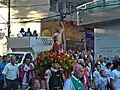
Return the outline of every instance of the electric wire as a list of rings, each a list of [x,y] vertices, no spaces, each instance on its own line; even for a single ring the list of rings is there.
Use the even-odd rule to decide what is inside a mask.
[[[11,22],[11,23],[29,23],[29,22],[32,22],[37,20],[45,20],[50,18],[53,18],[53,17],[59,17],[61,14],[60,13],[52,16],[49,16],[42,19],[41,18],[32,19],[32,20],[20,21],[20,22]],[[116,7],[119,7],[120,6],[120,4],[117,3],[107,4],[105,6],[102,5],[93,6],[89,8],[84,9],[85,12],[86,10],[91,10],[91,9],[99,8],[99,7],[116,6]],[[78,11],[78,10],[76,9],[70,12],[64,13],[65,15],[69,15]],[[43,4],[43,5],[48,5],[48,4]],[[80,11],[82,10],[83,11],[82,9],[79,10]],[[36,6],[36,5],[33,5],[33,6]],[[49,4],[49,5],[51,5]],[[42,4],[41,5],[42,5]],[[80,5],[79,5],[80,6]],[[24,6],[23,6],[24,7]],[[47,10],[48,10],[48,9]]]
[[[101,7],[101,8],[104,7],[111,6],[115,6],[116,5],[117,7],[120,7],[120,6],[120,4],[116,3],[118,4],[110,4],[104,5],[106,6],[100,5],[89,8],[87,8],[83,10],[84,9],[79,9],[79,11],[84,11],[93,9]],[[60,16],[60,14],[58,14],[56,15],[51,16],[41,19],[43,20],[51,18]],[[69,12],[63,14],[69,15],[78,11],[76,8],[75,10],[74,10],[70,12]],[[31,20],[29,21],[31,22],[35,20],[40,20],[40,18]],[[119,6],[118,6],[117,5],[119,5]]]

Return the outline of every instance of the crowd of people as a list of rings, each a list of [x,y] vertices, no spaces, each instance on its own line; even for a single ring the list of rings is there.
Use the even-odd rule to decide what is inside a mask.
[[[120,85],[119,87],[120,81],[120,58],[118,56],[114,56],[116,57],[112,60],[112,62],[109,61],[109,59],[107,59],[101,55],[100,54],[97,60],[96,59],[95,67],[95,71],[93,73],[94,80],[94,84],[95,90],[98,90],[99,87],[99,90],[120,90]]]
[[[26,58],[26,59],[23,64],[19,65],[16,64],[16,57],[14,56],[13,55],[9,61],[8,60],[6,55],[0,57],[0,88],[1,86],[0,90],[18,90],[18,85],[20,90],[40,90],[40,88],[48,90],[79,90],[75,88],[84,88],[80,90],[90,90],[91,88],[94,90],[120,90],[120,85],[119,87],[120,81],[120,60],[118,56],[115,57],[112,64],[108,59],[107,59],[101,55],[95,60],[94,60],[91,52],[89,50],[87,53],[83,53],[79,51],[74,52],[76,51],[68,50],[70,51],[64,52],[68,55],[71,55],[74,60],[73,67],[72,69],[68,70],[67,74],[66,76],[63,70],[63,69],[58,68],[58,62],[56,61],[52,62],[54,63],[46,69],[43,69],[43,71],[37,71],[35,67],[35,63],[30,60],[30,57]],[[74,85],[74,79],[80,81],[76,83],[80,83]],[[30,88],[35,88],[33,89]]]
[[[27,32],[25,32],[24,28],[21,28],[20,33],[19,31],[18,37],[37,37],[38,35],[37,31],[35,30],[34,29],[33,34],[30,29],[29,27],[27,30]]]
[[[16,58],[15,56],[11,56],[10,61],[5,54],[4,56],[3,56],[1,56],[0,67],[0,90],[12,90],[10,89],[15,90],[39,90],[40,88],[40,80],[36,77],[34,75],[34,71],[35,69],[33,63],[32,64],[30,58],[26,58],[26,59],[24,63],[20,65],[16,64]]]
[[[113,60],[113,62],[111,62],[105,57],[101,55],[96,59],[94,59],[93,53],[95,52],[91,51],[83,52],[78,50],[76,51],[73,50],[63,51],[62,44],[62,38],[61,40],[63,29],[63,25],[61,22],[61,26],[59,30],[55,33],[53,37],[53,41],[51,50],[56,53],[58,53],[62,52],[71,57],[74,63],[73,62],[72,68],[67,68],[69,69],[65,72],[63,68],[59,68],[59,64],[57,59],[56,61],[56,58],[53,58],[52,64],[46,68],[42,67],[40,69],[36,69],[36,62],[32,60],[30,56],[26,56],[25,60],[24,60],[23,64],[20,65],[16,64],[17,59],[16,58],[15,56],[10,56],[12,57],[8,60],[6,55],[2,56],[0,56],[0,90],[26,90],[38,90],[42,89],[49,90],[92,90],[90,89],[97,90],[120,90],[120,59],[117,55]],[[27,32],[25,32],[23,28],[22,28],[19,35],[20,37],[37,36],[38,36],[37,32],[35,30],[32,34],[29,27]],[[45,53],[43,52],[42,52],[43,54]]]
[[[85,54],[82,53],[78,51],[79,52],[75,53],[73,52],[72,54],[74,58],[77,62],[78,63],[74,66],[73,64],[73,70],[74,74],[73,75],[77,77],[81,82],[83,85],[85,89],[86,90],[90,90],[92,88],[94,90],[120,90],[120,84],[119,86],[120,82],[120,60],[119,56],[115,56],[113,60],[112,61],[105,57],[101,55],[98,55],[100,56],[96,59],[93,59],[92,53],[88,52]],[[70,83],[72,82],[69,80],[67,81],[65,81],[65,86],[63,87],[67,87],[63,90],[74,90],[74,89],[71,89],[74,87],[72,87],[74,83]],[[75,90],[76,90],[78,89],[75,89]],[[70,53],[69,54],[70,56]]]

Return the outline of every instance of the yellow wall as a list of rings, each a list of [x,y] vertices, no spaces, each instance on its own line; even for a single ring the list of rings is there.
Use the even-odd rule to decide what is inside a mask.
[[[65,22],[64,27],[65,27],[66,37],[67,40],[75,40],[81,37],[83,33],[80,32],[80,27],[77,26],[70,22]],[[50,33],[50,37],[52,37],[56,30],[57,28],[58,30],[59,25],[59,21],[54,21],[50,20],[52,21],[46,21],[42,22],[41,27],[41,36],[42,34],[45,30],[48,30]],[[45,33],[45,35],[49,35],[47,34]]]

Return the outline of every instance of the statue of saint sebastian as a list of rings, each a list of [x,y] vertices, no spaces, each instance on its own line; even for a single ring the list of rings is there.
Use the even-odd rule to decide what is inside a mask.
[[[59,52],[62,48],[62,39],[63,27],[64,27],[63,22],[60,22],[60,26],[58,30],[57,29],[53,36],[53,43],[52,47],[53,51],[55,51]]]

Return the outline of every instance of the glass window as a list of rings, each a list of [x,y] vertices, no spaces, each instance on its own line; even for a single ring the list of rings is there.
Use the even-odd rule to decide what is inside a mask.
[[[89,4],[87,4],[87,10],[88,8],[87,12],[91,13],[90,12],[102,11],[103,10],[112,8],[120,6],[120,1],[118,0],[95,0],[97,1]]]
[[[61,12],[63,12],[63,4],[64,3],[60,2],[58,4],[58,10],[59,14]]]
[[[58,3],[57,4],[58,0],[50,0],[50,11],[55,12],[57,11]]]
[[[7,4],[7,0],[0,0],[0,3],[5,4]]]
[[[66,6],[67,12],[70,12],[70,7],[71,3],[70,0],[66,0]]]
[[[72,11],[76,10],[77,4],[71,4],[71,11]]]
[[[61,0],[50,0],[50,11],[55,12],[59,12],[59,13],[63,11],[63,9],[66,9],[65,5],[66,7],[66,5],[65,1]]]

